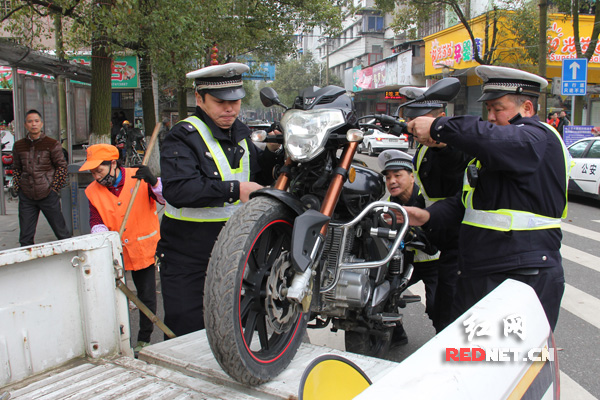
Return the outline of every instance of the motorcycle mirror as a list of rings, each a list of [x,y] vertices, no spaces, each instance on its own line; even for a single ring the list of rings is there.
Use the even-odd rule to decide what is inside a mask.
[[[414,99],[401,104],[398,108],[399,109],[413,103],[428,100],[451,101],[457,95],[460,90],[461,85],[459,80],[454,77],[449,77],[441,80],[432,85],[431,87],[420,96]]]
[[[278,105],[288,110],[281,102],[276,91],[270,87],[266,87],[260,90],[260,97],[262,104],[266,107],[270,107],[274,105]]]
[[[459,93],[461,85],[459,79],[453,77],[449,77],[441,80],[432,85],[422,96],[424,97],[423,100],[427,100],[431,99],[443,101],[451,101]]]

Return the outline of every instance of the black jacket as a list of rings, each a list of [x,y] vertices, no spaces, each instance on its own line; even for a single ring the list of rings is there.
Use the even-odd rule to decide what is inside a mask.
[[[564,154],[561,140],[540,123],[538,117],[524,118],[517,114],[507,126],[497,126],[473,116],[442,117],[435,120],[431,128],[432,138],[453,146],[477,158],[482,164],[473,199],[474,208],[482,210],[513,209],[530,212],[554,218],[560,218],[566,205],[566,189],[567,181]],[[429,226],[450,226],[461,223],[459,243],[459,263],[461,272],[466,275],[478,276],[520,268],[551,267],[561,267],[561,257],[559,252],[562,234],[560,229],[504,232],[461,224],[465,209],[461,201],[459,195],[433,204],[428,209],[431,214]]]
[[[189,122],[179,121],[165,137],[161,151],[161,174],[164,198],[171,205],[178,208],[187,207],[193,208],[222,206],[226,202],[232,203],[239,200],[239,181],[222,181],[215,162],[206,155],[210,153],[199,132]],[[200,257],[207,260],[215,240],[224,223],[220,222],[191,222],[178,220],[164,216],[161,223],[161,239],[158,245],[158,252],[171,250],[174,257],[184,261],[194,260]],[[250,154],[250,180],[265,185],[273,183],[272,168],[280,159],[276,153],[259,149],[250,139],[250,129],[237,119],[229,130],[224,131],[218,127],[198,106],[194,115],[204,121],[214,136],[220,143],[231,165],[238,166],[244,150],[238,143],[246,137]]]

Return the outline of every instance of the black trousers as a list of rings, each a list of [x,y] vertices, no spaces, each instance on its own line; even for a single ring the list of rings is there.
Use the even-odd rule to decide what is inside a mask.
[[[565,284],[564,273],[562,265],[552,267],[540,268],[538,275],[525,275],[512,273],[509,271],[487,275],[480,277],[469,277],[459,276],[453,310],[454,319],[459,317],[477,302],[507,279],[513,279],[527,284],[534,289],[540,301],[550,325],[550,328],[554,331],[558,318],[561,300],[564,292]]]
[[[434,311],[435,315],[431,318],[437,334],[454,321],[452,314],[452,309],[455,296],[458,277],[458,257],[456,252],[446,251],[442,251],[440,259],[437,261],[438,265],[438,276],[437,285],[434,298]]]
[[[156,289],[156,282],[155,265],[153,264],[146,268],[135,271],[131,271],[132,278],[137,292],[137,296],[155,315],[157,310]],[[140,310],[139,313],[139,324],[138,341],[150,343],[152,333],[154,328],[151,320]]]
[[[162,258],[159,254],[160,264],[161,289],[163,300],[163,304],[165,312],[165,325],[168,327],[178,336],[204,329],[203,304],[204,285],[206,276],[207,262],[199,264],[198,263],[190,264],[178,262],[174,262],[163,254]]]
[[[425,286],[426,297],[425,300],[425,310],[435,327],[437,320],[437,315],[439,314],[436,309],[436,303],[435,301],[438,284],[438,279],[439,261],[435,260],[431,261],[414,263],[414,269],[413,274],[409,282],[409,287],[414,284],[422,280]]]
[[[71,233],[67,227],[62,213],[59,195],[52,190],[46,198],[39,200],[33,200],[28,198],[19,190],[19,216],[20,232],[19,241],[22,246],[33,245],[40,211],[44,214],[54,233],[58,239],[64,239],[72,237]]]

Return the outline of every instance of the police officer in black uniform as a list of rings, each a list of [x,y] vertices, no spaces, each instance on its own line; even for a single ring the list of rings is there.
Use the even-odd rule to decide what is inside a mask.
[[[465,183],[462,195],[436,202],[425,210],[414,208],[407,209],[411,223],[415,225],[450,226],[461,223],[459,238],[459,275],[453,315],[458,317],[506,279],[514,279],[528,284],[536,291],[552,329],[556,326],[565,281],[560,252],[561,238],[560,219],[566,217],[567,199],[566,191],[570,166],[567,150],[555,129],[540,121],[536,114],[539,94],[547,85],[546,79],[530,73],[510,68],[491,66],[478,66],[476,72],[483,80],[483,94],[479,100],[484,101],[488,112],[488,123],[475,116],[443,117],[419,117],[409,123],[408,128],[419,142],[426,145],[439,141],[457,148],[477,158],[465,170]]]
[[[381,169],[386,178],[386,186],[390,194],[389,201],[397,203],[403,206],[409,206],[425,208],[425,199],[421,194],[418,186],[415,182],[413,171],[412,157],[408,154],[399,150],[391,149],[382,152],[378,157],[378,162]],[[435,309],[435,298],[438,281],[438,264],[439,252],[433,248],[430,255],[421,251],[417,253],[405,253],[405,262],[413,264],[415,268],[408,285],[410,286],[422,280],[425,286],[426,297],[425,301],[426,311],[435,326],[437,322],[437,313]],[[393,330],[391,347],[402,345],[408,342],[407,335],[402,325],[398,324]],[[428,241],[424,229],[412,226],[410,234],[418,236],[419,240]]]
[[[237,119],[245,92],[242,86],[242,74],[250,68],[237,62],[203,68],[186,75],[195,80],[196,111],[193,115],[176,124],[164,139],[161,154],[161,167],[163,187],[163,195],[167,202],[161,225],[161,238],[157,247],[165,315],[165,324],[178,336],[204,328],[203,311],[203,292],[207,266],[214,243],[225,222],[241,203],[248,201],[250,193],[272,182],[272,168],[280,159],[275,152],[280,145],[269,143],[264,151],[257,148],[251,140],[249,128]]]
[[[415,181],[418,185],[421,193],[428,202],[435,202],[453,196],[461,191],[464,171],[470,158],[460,150],[441,142],[435,142],[429,146],[418,145],[413,161]],[[434,299],[430,308],[432,322],[435,329],[438,333],[453,321],[451,314],[458,276],[458,238],[459,224],[442,228],[429,225],[424,226],[428,239],[442,252],[436,263],[437,270],[437,282]],[[447,103],[433,99],[412,103],[403,108],[403,116],[407,123],[420,116],[439,117],[444,117]],[[422,95],[427,89],[415,87],[402,87],[399,92],[409,99],[414,99]]]

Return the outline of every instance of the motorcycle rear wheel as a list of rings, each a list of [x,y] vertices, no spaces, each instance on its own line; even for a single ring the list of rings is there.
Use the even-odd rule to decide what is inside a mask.
[[[287,207],[275,199],[259,197],[247,203],[231,217],[221,232],[213,249],[208,267],[205,288],[205,322],[209,343],[215,357],[223,369],[237,381],[251,385],[256,385],[269,381],[287,367],[293,358],[305,333],[308,315],[301,312],[301,306],[284,298],[285,289],[292,283],[293,271],[289,257],[294,215]]]

